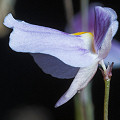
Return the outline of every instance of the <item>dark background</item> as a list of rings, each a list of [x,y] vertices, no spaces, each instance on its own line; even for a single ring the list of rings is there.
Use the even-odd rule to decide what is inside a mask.
[[[31,105],[44,106],[50,110],[55,120],[61,120],[65,119],[74,120],[74,108],[73,99],[68,102],[64,105],[56,109],[55,110],[54,105],[59,98],[68,88],[72,81],[72,79],[66,80],[54,78],[42,72],[42,70],[34,63],[33,59],[29,54],[17,53],[11,50],[8,45],[9,40],[8,36],[0,39],[0,120],[9,113],[8,112],[17,107],[27,105]],[[15,8],[16,18],[33,24],[37,24],[42,26],[46,26],[58,29],[63,31],[66,24],[65,12],[63,2],[63,0],[17,0]],[[116,69],[118,70],[113,70],[113,75],[111,83],[110,97],[109,108],[109,120],[119,120],[120,110],[120,69]],[[92,81],[93,102],[95,109],[95,120],[103,120],[103,110],[104,88],[104,82],[100,70],[98,70]],[[120,10],[119,1],[115,0],[111,0],[107,1],[108,0],[92,1],[89,2],[100,2],[109,7],[113,8],[117,12],[118,16],[118,21],[120,16],[119,12]],[[79,0],[73,0],[74,10],[76,14],[79,10]],[[119,41],[119,30],[115,38]]]

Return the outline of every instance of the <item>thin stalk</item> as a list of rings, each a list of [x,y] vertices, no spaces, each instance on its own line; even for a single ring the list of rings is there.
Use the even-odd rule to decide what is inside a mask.
[[[81,99],[78,97],[80,97],[80,93],[77,93],[74,98],[74,102],[75,110],[75,120],[84,120],[83,106]]]
[[[104,70],[100,69],[102,73],[104,79],[105,85],[105,89],[104,102],[104,120],[108,120],[108,110],[109,96],[110,86],[110,82],[112,74],[112,70],[113,66],[114,63],[112,62],[111,66],[109,63],[107,69],[106,68],[104,63],[102,60],[102,64],[100,63],[103,69]]]
[[[84,90],[83,89],[84,95],[83,93],[84,97],[84,111],[85,109],[84,113],[86,117],[86,120],[94,120],[94,109],[92,101],[92,95],[91,86],[90,82]]]
[[[110,79],[104,80],[105,82],[105,90],[104,103],[104,120],[108,120],[108,108],[109,98],[110,84]]]
[[[89,85],[82,91],[79,92],[81,93],[77,93],[74,99],[75,113],[75,120],[94,120],[94,116],[93,112],[94,114],[93,110],[93,106],[91,94],[91,84],[87,84]]]
[[[88,12],[89,0],[80,0],[81,16],[82,16],[82,31],[87,32],[88,30]]]

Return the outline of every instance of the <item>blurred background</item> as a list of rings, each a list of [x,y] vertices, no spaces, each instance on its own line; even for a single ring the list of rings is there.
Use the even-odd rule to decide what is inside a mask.
[[[28,118],[28,114],[32,116],[36,116],[39,117],[33,120],[37,120],[75,120],[74,113],[74,109],[73,98],[68,102],[64,105],[58,108],[54,108],[55,104],[62,94],[67,90],[73,79],[65,80],[67,79],[58,79],[51,76],[42,72],[42,71],[36,64],[33,59],[29,54],[17,53],[11,50],[8,45],[9,41],[9,31],[1,27],[0,29],[3,33],[0,33],[0,120],[32,120],[32,117]],[[62,0],[18,0],[14,3],[10,0],[6,0],[11,2],[6,3],[9,5],[12,3],[12,9],[11,7],[5,12],[7,13],[12,12],[15,16],[15,18],[26,21],[26,22],[43,26],[51,27],[59,30],[64,31],[67,23],[66,21],[64,5]],[[111,84],[110,94],[109,109],[109,120],[116,120],[120,119],[119,117],[120,111],[120,93],[119,95],[120,87],[120,69],[116,69],[118,70],[113,70],[113,74]],[[103,120],[103,110],[104,88],[104,82],[100,71],[99,69],[91,82],[92,84],[92,93],[95,115],[95,120]],[[117,12],[118,16],[118,22],[120,19],[120,9],[118,0],[90,0],[90,3],[95,2],[100,2],[105,6],[113,8]],[[74,14],[80,11],[80,0],[73,0]],[[5,0],[0,0],[0,16],[5,17],[2,13],[2,9],[8,9],[7,5],[2,8],[2,1],[7,1]],[[120,42],[119,29],[115,38]],[[0,18],[0,22],[3,20]],[[21,115],[23,117],[17,117]],[[4,32],[6,32],[5,36]]]

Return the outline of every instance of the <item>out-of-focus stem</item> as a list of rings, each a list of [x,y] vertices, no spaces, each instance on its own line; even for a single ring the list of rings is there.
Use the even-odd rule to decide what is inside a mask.
[[[66,13],[66,18],[67,22],[70,32],[73,32],[72,27],[71,20],[72,18],[74,13],[73,8],[72,0],[62,0],[64,1],[64,5]]]
[[[104,80],[105,82],[105,90],[104,103],[104,120],[108,120],[108,109],[109,97],[110,83],[110,79],[109,78]]]
[[[89,85],[82,91],[79,92],[81,93],[77,93],[74,99],[75,111],[75,120],[94,120],[93,107],[91,93],[91,84],[87,84]]]
[[[84,115],[83,111],[83,107],[81,106],[83,106],[80,98],[78,97],[80,97],[80,93],[77,93],[74,98],[74,102],[75,110],[75,120],[84,120],[84,116],[83,113]]]
[[[85,112],[84,110],[85,114],[84,112],[86,120],[94,120],[94,109],[92,101],[92,95],[91,84],[89,83],[87,87],[82,91],[83,93],[82,97],[83,95],[84,97],[83,101],[84,99],[84,108]]]
[[[9,13],[14,13],[14,8],[16,1],[17,0],[0,0],[0,37],[4,37],[5,35],[9,33],[9,29],[4,26],[3,23],[5,16]]]
[[[85,120],[94,120],[94,112],[93,112],[94,110],[92,102],[91,84],[88,84],[86,88],[82,91],[81,92],[79,95],[80,96],[79,98],[81,103],[80,104],[82,115],[83,116],[82,119]],[[82,31],[87,32],[88,30],[88,12],[89,0],[81,0],[80,4],[81,10],[82,27]]]
[[[88,30],[88,12],[89,0],[80,0],[81,13],[82,19],[81,17],[82,21],[82,31],[83,31],[87,32]]]

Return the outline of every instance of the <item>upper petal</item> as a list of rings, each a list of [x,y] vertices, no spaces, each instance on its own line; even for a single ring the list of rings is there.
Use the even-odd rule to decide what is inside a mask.
[[[84,88],[93,77],[97,70],[98,65],[98,61],[96,60],[93,64],[88,67],[80,68],[80,69],[77,74],[68,90],[64,93],[64,94],[58,101],[55,106],[56,107],[58,107],[70,100],[77,92],[78,91]]]
[[[97,51],[99,50],[101,46],[104,41],[104,40],[108,33],[109,28],[112,27],[111,29],[112,31],[112,37],[114,36],[118,28],[118,24],[114,24],[114,23],[118,23],[116,19],[117,19],[117,17],[116,13],[113,9],[104,7],[97,6],[96,8],[95,6],[95,18],[94,33],[94,37],[95,35],[94,42],[96,51]],[[109,39],[110,40],[113,38]]]
[[[18,52],[23,52],[38,53],[42,53],[51,55],[56,57],[65,63],[71,66],[78,67],[84,67],[89,65],[92,63],[93,63],[97,56],[93,54],[86,48],[87,46],[84,41],[84,37],[86,38],[83,34],[83,36],[81,35],[78,36],[74,35],[70,35],[66,33],[56,30],[50,28],[44,27],[44,31],[42,26],[37,26],[37,30],[35,25],[31,25],[27,23],[18,21],[16,20],[9,14],[5,19],[4,24],[9,27],[13,27],[13,31],[10,36],[10,40],[9,44],[12,49]]]

